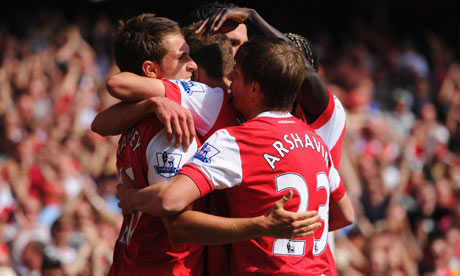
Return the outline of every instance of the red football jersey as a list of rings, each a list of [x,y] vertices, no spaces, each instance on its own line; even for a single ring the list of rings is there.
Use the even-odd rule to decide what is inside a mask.
[[[252,217],[262,215],[290,189],[294,190],[294,197],[284,208],[290,211],[318,210],[323,226],[317,230],[314,236],[294,240],[264,237],[243,242],[234,243],[232,247],[232,275],[241,275],[259,273],[265,275],[283,274],[296,275],[335,275],[336,271],[334,262],[329,258],[330,252],[327,242],[329,201],[339,201],[345,192],[341,179],[334,167],[326,144],[309,126],[289,114],[276,112],[264,112],[255,118],[239,126],[222,129],[211,136],[195,155],[192,160],[183,167],[180,172],[192,178],[204,196],[216,189],[230,188],[227,192],[232,217]]]
[[[162,222],[161,218],[148,215],[141,212],[137,212],[124,217],[122,228],[114,250],[113,262],[109,275],[202,275],[203,265],[202,246],[180,243],[171,243],[167,232]],[[144,120],[122,136],[119,141],[117,153],[117,167],[118,171],[124,170],[139,189],[167,179],[175,175],[182,165],[197,151],[197,141],[193,142],[188,151],[184,152],[181,147],[177,148],[167,142],[164,129],[160,122],[155,117]]]
[[[194,120],[196,131],[200,141],[204,141],[217,130],[226,127],[238,125],[241,121],[238,116],[231,103],[231,95],[229,91],[225,91],[218,87],[213,88],[201,83],[185,80],[163,80],[167,97],[179,103],[191,111]]]
[[[190,110],[194,119],[196,131],[200,141],[204,141],[216,131],[222,128],[239,125],[242,121],[238,116],[231,103],[231,95],[229,91],[225,91],[219,87],[213,88],[201,83],[184,80],[164,80],[164,83],[167,97],[174,100]],[[208,276],[226,276],[229,270],[230,250],[230,245],[211,245],[207,247],[206,255],[207,263],[206,272]],[[214,193],[207,196],[206,201],[208,202],[207,211],[213,215],[227,216],[228,212],[226,204],[226,197],[224,191],[220,193]]]
[[[114,249],[114,259],[110,274],[115,275],[137,274],[142,275],[202,275],[202,246],[186,244],[172,244],[160,218],[136,212],[135,214],[125,217],[119,239]],[[180,167],[194,154],[197,148],[196,140],[191,146],[188,152],[184,153],[181,148],[176,148],[167,143],[163,127],[157,119],[146,119],[120,138],[117,159],[117,168],[125,170],[140,188],[165,180],[175,175]],[[191,111],[198,136],[202,139],[208,138],[214,131],[227,126],[233,126],[238,124],[236,114],[230,103],[231,95],[220,88],[212,88],[204,84],[186,80],[163,80],[167,97],[179,103]]]

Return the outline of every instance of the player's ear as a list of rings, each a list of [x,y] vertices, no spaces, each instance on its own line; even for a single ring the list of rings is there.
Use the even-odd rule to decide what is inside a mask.
[[[142,65],[142,70],[145,76],[148,77],[153,78],[157,78],[158,72],[160,68],[158,64],[155,62],[148,60],[146,60]]]
[[[251,96],[255,96],[260,94],[261,93],[260,88],[260,84],[258,82],[254,81],[251,84]]]

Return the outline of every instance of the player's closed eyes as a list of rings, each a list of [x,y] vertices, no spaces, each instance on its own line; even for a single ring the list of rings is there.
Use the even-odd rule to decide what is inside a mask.
[[[188,60],[188,54],[186,53],[184,53],[179,57],[179,61],[184,62]]]

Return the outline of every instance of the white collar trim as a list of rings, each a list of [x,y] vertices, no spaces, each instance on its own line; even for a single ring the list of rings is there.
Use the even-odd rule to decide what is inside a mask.
[[[257,115],[256,118],[260,117],[264,117],[281,118],[287,118],[292,116],[293,115],[288,112],[276,111],[266,111]]]

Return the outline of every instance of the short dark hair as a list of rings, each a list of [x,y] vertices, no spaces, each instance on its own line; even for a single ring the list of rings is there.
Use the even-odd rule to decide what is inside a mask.
[[[294,102],[298,91],[307,74],[306,72],[305,61],[300,50],[290,43],[278,38],[262,37],[256,37],[248,41],[241,46],[237,52],[235,57],[236,63],[241,69],[245,83],[253,81],[258,82],[265,97],[265,107],[271,110],[286,111],[291,111]]]
[[[194,23],[202,21],[208,18],[213,15],[217,11],[220,9],[225,8],[231,8],[238,7],[238,6],[232,3],[225,2],[221,2],[215,1],[217,2],[207,3],[202,5],[198,7],[189,14],[187,18],[185,23],[186,25],[190,25]]]
[[[317,72],[319,67],[318,57],[315,51],[313,46],[309,40],[303,36],[298,34],[292,33],[285,33],[285,36],[301,50],[303,54],[306,59],[311,65],[314,71]]]
[[[164,43],[164,38],[169,35],[176,34],[182,34],[179,26],[176,22],[164,17],[158,17],[154,14],[145,13],[140,15],[132,17],[125,22],[122,20],[119,21],[119,25],[113,43],[113,50],[115,62],[121,71],[128,71],[139,75],[143,74],[142,69],[142,65],[146,60],[150,60],[160,64],[163,58],[167,54],[167,49]]]
[[[223,34],[215,34],[207,38],[203,38],[200,34],[195,34],[195,24],[183,29],[185,38],[190,48],[190,57],[196,62],[198,66],[204,70],[209,77],[215,80],[221,79],[232,71],[233,67],[233,52],[230,40]]]

